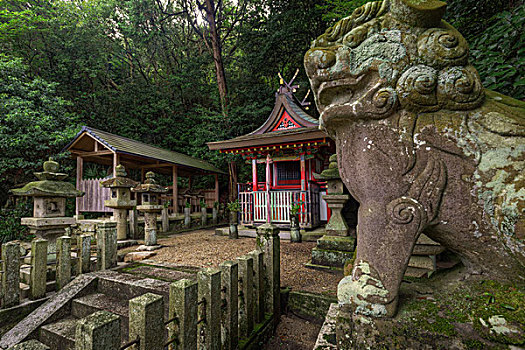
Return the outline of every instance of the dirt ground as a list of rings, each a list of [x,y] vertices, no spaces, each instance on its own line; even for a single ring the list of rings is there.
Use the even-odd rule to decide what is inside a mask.
[[[151,260],[181,265],[203,267],[216,267],[221,263],[227,260],[233,260],[256,249],[256,242],[254,238],[241,238],[232,240],[224,236],[216,236],[214,230],[198,230],[159,239],[159,243],[165,247],[157,251],[157,255],[151,258]],[[303,266],[311,259],[311,251],[315,246],[315,242],[292,243],[281,239],[281,286],[290,287],[294,290],[299,290],[332,295],[336,295],[337,285],[342,276],[326,272],[310,269]]]
[[[282,315],[281,320],[277,328],[276,334],[267,342],[262,350],[313,350],[321,325],[304,320],[292,314]]]
[[[232,240],[224,236],[216,236],[214,230],[198,230],[159,239],[159,243],[165,247],[157,251],[157,255],[150,259],[155,261],[188,266],[207,267],[216,267],[221,263],[227,260],[232,260],[256,249],[256,242],[255,238],[241,238]],[[303,265],[311,259],[311,251],[315,246],[315,242],[293,243],[281,239],[281,286],[299,290],[332,295],[336,295],[337,285],[342,276],[326,272],[309,269]],[[314,347],[321,325],[302,319],[290,313],[282,316],[276,333],[262,350],[310,350]],[[126,250],[133,250],[133,247]]]

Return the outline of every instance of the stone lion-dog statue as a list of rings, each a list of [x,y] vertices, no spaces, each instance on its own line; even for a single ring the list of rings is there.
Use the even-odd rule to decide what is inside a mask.
[[[394,316],[397,308],[399,288],[416,240],[424,233],[459,256],[468,270],[467,278],[477,276],[525,285],[525,223],[524,214],[525,192],[525,103],[483,88],[478,72],[469,62],[469,46],[458,31],[442,19],[446,6],[445,2],[434,0],[386,0],[367,3],[336,24],[315,40],[305,57],[305,66],[320,114],[321,127],[335,140],[341,177],[353,197],[359,201],[357,248],[352,274],[343,278],[338,287],[338,298],[341,305],[350,305],[356,314],[380,317]]]

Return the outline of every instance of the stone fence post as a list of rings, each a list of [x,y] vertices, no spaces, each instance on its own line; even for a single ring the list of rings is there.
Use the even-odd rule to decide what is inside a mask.
[[[48,242],[47,240],[39,238],[32,240],[31,247],[31,262],[30,285],[30,299],[34,299],[33,300],[45,297],[46,293],[47,271],[47,264]]]
[[[138,239],[139,237],[138,215],[138,214],[137,210],[138,209],[134,208],[129,210],[129,215],[128,213],[129,219],[129,231],[131,239]]]
[[[2,294],[2,307],[7,308],[20,304],[20,244],[16,242],[9,242],[2,245],[2,251],[1,255],[2,259],[2,274],[1,276],[2,286],[1,290]]]
[[[121,341],[120,317],[107,311],[98,311],[80,320],[77,324],[75,338],[75,350],[119,350]]]
[[[198,280],[198,301],[200,308],[198,324],[198,345],[200,350],[219,350],[221,346],[221,327],[220,323],[221,317],[221,300],[220,296],[221,282],[221,275],[220,270],[210,268],[199,271],[197,276]]]
[[[57,251],[56,274],[56,287],[57,291],[61,289],[71,281],[71,238],[67,236],[62,236],[57,239]]]
[[[238,310],[239,318],[239,332],[241,338],[248,338],[253,330],[254,328],[254,315],[253,292],[253,257],[246,255],[241,257],[237,258],[239,266],[239,312]]]
[[[104,270],[109,269],[117,265],[117,232],[116,228],[117,224],[114,222],[106,221],[97,224],[96,234],[97,236],[97,270]]]
[[[238,338],[239,334],[238,327],[238,263],[233,261],[227,261],[220,264],[221,276],[221,296],[222,302],[221,327],[221,340],[222,350],[236,350],[238,347]]]
[[[264,277],[263,279],[264,271],[264,252],[256,250],[248,254],[250,254],[253,258],[254,264],[253,275],[253,292],[255,308],[254,311],[255,320],[258,324],[263,321],[265,317],[265,306],[264,297],[265,293],[264,286]]]
[[[279,229],[275,226],[271,224],[263,224],[257,228],[257,250],[264,252],[264,270],[265,292],[266,297],[265,304],[266,312],[273,314],[275,322],[278,323],[280,316],[280,246]]]
[[[168,208],[165,207],[162,209],[161,216],[162,232],[169,232],[169,223]]]
[[[90,272],[91,268],[91,235],[79,235],[77,239],[77,255],[78,259],[77,263],[78,275]]]
[[[198,286],[196,282],[188,279],[182,279],[171,284],[169,294],[169,311],[168,318],[173,321],[168,324],[168,341],[172,341],[169,346],[169,350],[176,350],[197,349],[197,312],[198,306],[197,302]]]
[[[140,345],[137,350],[163,350],[165,338],[164,311],[164,304],[162,296],[151,293],[146,293],[129,301],[129,341],[140,338]]]

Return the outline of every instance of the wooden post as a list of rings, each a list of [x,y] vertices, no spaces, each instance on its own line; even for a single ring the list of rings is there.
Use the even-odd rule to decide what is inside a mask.
[[[83,158],[79,156],[77,156],[77,167],[76,171],[77,175],[76,180],[76,187],[78,191],[80,189],[80,185],[83,177]],[[75,212],[77,216],[80,215],[80,202],[82,199],[81,197],[77,197],[76,200],[76,210]]]
[[[267,216],[266,221],[267,223],[271,223],[271,206],[270,199],[271,201],[270,194],[271,174],[270,168],[271,160],[270,156],[268,153],[266,160],[266,204]]]
[[[219,200],[219,185],[218,174],[216,174],[214,175],[215,179],[215,201],[218,202]]]
[[[173,165],[172,170],[173,190],[172,188],[173,194],[172,192],[173,198],[173,204],[172,204],[175,215],[179,213],[178,200],[178,183],[177,185],[178,179],[178,170],[176,165]]]
[[[146,172],[144,167],[142,167],[141,170],[141,183],[144,183],[145,179],[145,174]]]
[[[255,158],[253,159],[252,160],[252,180],[253,190],[254,192],[258,190],[258,186],[257,169],[257,159]]]
[[[116,153],[114,153],[113,156],[113,176],[116,177],[116,168],[119,163],[119,158],[120,158],[118,154]]]

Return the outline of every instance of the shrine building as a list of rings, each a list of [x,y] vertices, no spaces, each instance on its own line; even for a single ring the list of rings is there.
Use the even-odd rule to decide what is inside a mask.
[[[255,226],[268,222],[283,227],[289,227],[290,219],[289,211],[292,205],[300,205],[299,219],[301,228],[315,228],[328,219],[329,213],[322,196],[326,191],[326,183],[314,180],[314,173],[319,173],[327,167],[329,156],[335,152],[335,142],[319,129],[319,121],[307,113],[309,102],[298,100],[294,94],[298,86],[293,84],[293,80],[288,83],[281,78],[279,90],[276,94],[275,105],[270,115],[263,125],[251,133],[228,140],[208,143],[209,150],[218,150],[222,153],[240,154],[252,167],[252,182],[238,185],[238,198],[241,205],[240,223],[246,226]]]

